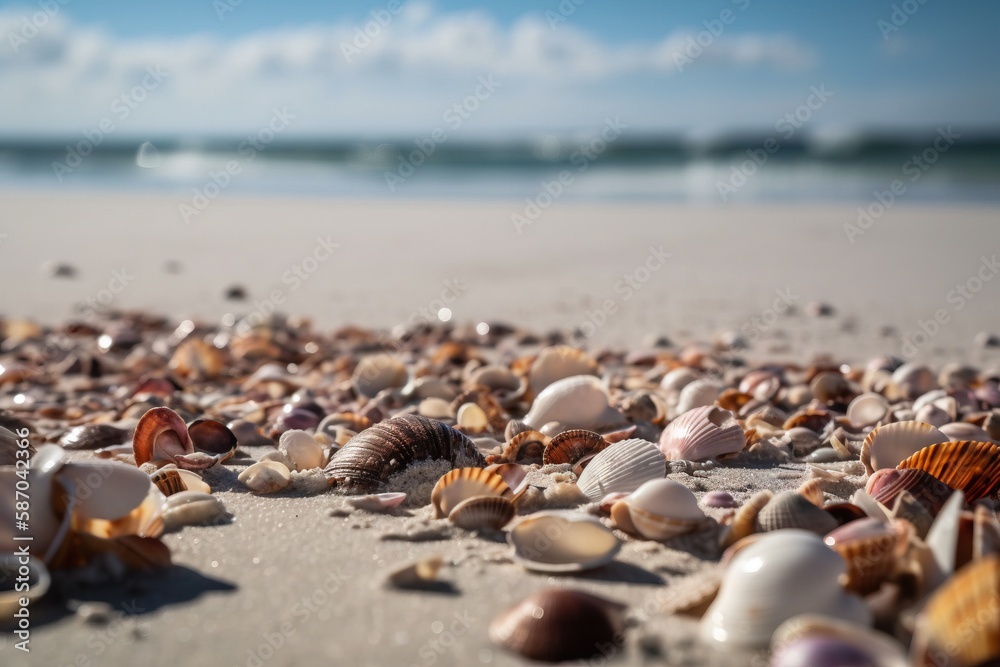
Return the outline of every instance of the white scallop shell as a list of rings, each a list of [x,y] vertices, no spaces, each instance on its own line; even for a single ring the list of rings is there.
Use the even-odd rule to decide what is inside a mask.
[[[875,424],[885,419],[890,410],[890,405],[883,395],[872,392],[867,392],[859,395],[852,400],[847,408],[846,414],[852,425],[859,428]]]
[[[660,437],[660,449],[669,460],[683,460],[700,461],[715,458],[722,455],[742,451],[746,444],[744,432],[730,411],[710,405],[691,410],[683,414],[669,424]]]
[[[765,534],[738,552],[728,566],[719,594],[702,619],[701,635],[706,641],[745,648],[763,648],[767,646],[775,630],[788,619],[801,614],[815,613],[870,626],[872,614],[862,599],[845,592],[838,579],[846,572],[846,564],[842,557],[824,544],[820,536],[805,531],[789,529]]]
[[[577,481],[577,485],[584,494],[594,502],[598,502],[611,492],[633,492],[647,481],[666,477],[666,459],[656,444],[640,439],[630,439],[613,444],[596,455],[587,466]]]
[[[868,434],[862,446],[860,459],[869,474],[883,468],[894,468],[902,461],[923,448],[930,445],[949,441],[949,437],[929,424],[913,421],[901,421],[880,426]]]
[[[581,375],[561,379],[549,385],[535,398],[530,410],[523,420],[528,426],[537,430],[551,422],[558,422],[563,429],[584,428],[592,430],[598,428],[621,423],[623,420],[620,414],[610,406],[607,390],[597,377],[586,375]]]
[[[597,518],[577,512],[541,511],[524,518],[511,529],[508,535],[508,542],[514,549],[514,559],[529,570],[545,572],[572,572],[596,568],[611,562],[621,547],[621,541]]]
[[[681,483],[668,479],[654,479],[646,482],[623,501],[628,508],[632,524],[637,532],[648,539],[657,540],[665,540],[692,531],[707,518],[699,506],[697,499],[691,491]]]
[[[714,380],[704,379],[698,379],[684,386],[681,392],[675,409],[677,414],[682,414],[699,407],[710,406],[715,402],[723,389],[722,385]]]

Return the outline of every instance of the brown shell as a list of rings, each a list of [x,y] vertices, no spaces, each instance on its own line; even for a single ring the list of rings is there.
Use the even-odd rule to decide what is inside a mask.
[[[572,429],[559,434],[552,438],[544,448],[542,460],[544,464],[573,464],[587,456],[595,454],[606,448],[609,444],[601,435],[595,432],[583,429]]]
[[[471,467],[465,467],[452,470],[442,476],[434,486],[431,495],[431,502],[435,510],[435,518],[446,518],[454,508],[463,501],[472,497],[483,496],[499,496],[513,498],[513,491],[506,483],[501,475],[483,468]]]
[[[65,450],[93,450],[126,443],[128,439],[128,431],[108,424],[84,424],[71,429],[60,438],[59,443]]]
[[[757,532],[756,525],[757,518],[762,509],[767,506],[774,496],[772,492],[765,489],[757,493],[753,496],[737,510],[729,527],[729,531],[725,535],[720,546],[729,547],[742,539]]]
[[[751,394],[741,392],[737,389],[733,388],[728,388],[722,392],[716,400],[716,404],[722,408],[737,413],[754,398]]]
[[[528,430],[516,434],[505,447],[501,458],[502,462],[526,464],[542,464],[545,448],[552,439],[548,436],[536,430]]]
[[[133,437],[133,452],[137,466],[156,460],[163,460],[163,451],[155,452],[157,442],[165,439],[169,440],[168,447],[173,450],[181,450],[185,453],[194,453],[194,446],[186,425],[180,415],[169,408],[163,407],[156,407],[149,410],[138,420]]]
[[[887,508],[892,508],[895,504],[896,498],[903,491],[909,492],[932,516],[936,516],[953,492],[950,487],[926,471],[909,468],[905,469],[881,469],[870,476],[866,485],[866,492]]]
[[[209,419],[199,419],[188,425],[188,431],[194,446],[196,450],[217,454],[234,454],[237,446],[237,437],[224,423]]]
[[[901,535],[897,530],[881,521],[873,518],[865,518],[842,526],[830,532],[824,539],[825,543],[844,558],[848,565],[847,576],[844,586],[849,590],[862,594],[867,594],[878,590],[893,570],[899,554],[897,550],[900,545]]]
[[[490,431],[497,433],[503,432],[508,422],[499,403],[486,387],[478,387],[460,393],[450,404],[452,413],[457,414],[458,409],[464,404],[473,403],[479,406],[486,414]]]
[[[922,469],[953,489],[964,491],[968,504],[993,495],[1000,487],[1000,447],[992,443],[969,441],[959,441],[935,444],[926,447],[900,463],[896,468],[901,469]]]
[[[838,527],[838,521],[797,491],[786,491],[776,495],[761,509],[756,518],[755,527],[757,532],[767,532],[785,529],[801,529],[813,532],[822,536]]]
[[[792,428],[803,427],[815,432],[820,433],[834,418],[833,413],[823,410],[816,410],[806,409],[795,413],[788,418],[781,427],[786,431]]]
[[[498,615],[489,626],[489,638],[497,645],[529,659],[547,662],[559,662],[571,660],[584,660],[612,649],[623,641],[622,605],[579,591],[561,588],[550,588],[531,595]]]
[[[329,483],[353,492],[368,493],[375,492],[393,475],[402,471],[412,463],[421,460],[446,460],[454,467],[485,467],[486,462],[472,441],[462,433],[438,421],[411,414],[403,414],[378,423],[353,437],[331,458],[324,471]]]
[[[468,498],[457,504],[448,515],[449,520],[458,527],[468,530],[476,530],[485,529],[500,530],[513,519],[516,513],[516,509],[512,501],[508,497],[490,496],[479,496]]]
[[[176,469],[166,468],[168,469],[162,469],[150,476],[153,483],[166,497],[188,489],[180,474]]]

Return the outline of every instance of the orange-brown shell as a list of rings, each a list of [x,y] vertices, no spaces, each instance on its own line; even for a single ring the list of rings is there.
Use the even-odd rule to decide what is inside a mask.
[[[935,444],[924,448],[900,463],[896,469],[921,469],[932,475],[951,488],[964,491],[968,504],[990,496],[1000,490],[1000,447],[992,443],[969,441],[959,441]]]
[[[510,463],[533,464],[542,463],[545,448],[552,439],[548,436],[536,430],[529,430],[521,432],[514,436],[504,448],[501,460]]]
[[[133,438],[133,450],[137,467],[149,461],[172,460],[177,454],[189,454],[194,452],[194,445],[186,425],[180,415],[167,407],[157,407],[149,410],[142,416],[136,426]]]
[[[600,434],[584,429],[572,429],[554,436],[545,447],[543,453],[543,464],[573,464],[587,456],[595,454],[606,448],[609,444]]]

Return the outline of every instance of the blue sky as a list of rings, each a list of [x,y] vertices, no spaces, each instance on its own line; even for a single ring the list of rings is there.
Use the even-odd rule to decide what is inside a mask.
[[[1000,89],[994,67],[1000,60],[1000,3],[934,0],[806,2],[748,0],[615,2],[584,0],[554,28],[546,18],[575,3],[512,1],[491,4],[412,0],[355,55],[345,55],[343,46],[389,1],[329,2],[243,0],[220,18],[217,9],[222,0],[176,0],[150,9],[150,3],[70,0],[35,33],[19,41],[38,4],[0,3],[0,133],[77,134],[109,117],[122,135],[239,133],[260,127],[276,106],[296,115],[290,134],[408,136],[435,128],[449,107],[473,93],[480,76],[493,76],[500,84],[461,128],[469,137],[576,131],[600,126],[604,118],[617,115],[640,131],[699,134],[772,129],[776,121],[806,101],[812,86],[824,86],[834,94],[810,119],[807,132],[836,134],[871,128],[907,130],[952,123],[967,128],[1000,128]],[[168,73],[124,119],[111,110],[115,101],[141,83],[149,66]],[[878,24],[892,25],[894,5],[912,10],[886,40]],[[708,38],[705,25],[729,10],[733,17],[719,35]],[[690,40],[700,35],[707,45],[688,63]]]

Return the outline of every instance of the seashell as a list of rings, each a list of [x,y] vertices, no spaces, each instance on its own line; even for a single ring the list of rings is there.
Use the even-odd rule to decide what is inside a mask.
[[[269,494],[283,490],[291,484],[290,470],[280,463],[273,461],[258,461],[245,469],[238,476],[239,481],[256,493]]]
[[[504,432],[504,437],[506,441],[510,441],[517,435],[522,432],[532,429],[526,425],[523,421],[512,419],[507,422]]]
[[[402,387],[407,384],[408,373],[404,364],[397,359],[386,353],[382,353],[364,357],[360,360],[354,370],[351,382],[357,394],[367,398],[373,398],[385,389]]]
[[[480,368],[473,372],[469,378],[469,384],[474,387],[477,386],[483,386],[495,392],[499,391],[504,392],[518,392],[521,388],[521,380],[512,372],[507,367],[498,365],[488,365]]]
[[[438,398],[449,402],[457,396],[458,392],[452,384],[441,378],[430,376],[424,376],[412,380],[401,390],[402,396],[412,399],[422,400],[428,398]]]
[[[11,623],[15,613],[25,606],[21,604],[22,599],[30,604],[44,596],[49,588],[51,580],[48,570],[43,562],[34,556],[6,553],[0,555],[0,581],[4,584],[0,591],[0,618],[5,626]]]
[[[652,540],[666,540],[693,531],[707,519],[693,493],[681,483],[667,479],[654,479],[646,482],[621,502],[628,508],[632,524],[639,535]]]
[[[476,433],[480,433],[489,429],[489,421],[485,411],[480,406],[475,403],[466,403],[460,406],[456,416],[457,424],[467,432]]]
[[[528,373],[528,386],[532,396],[536,397],[548,386],[559,380],[575,376],[596,376],[598,372],[598,364],[583,351],[564,345],[559,345],[542,349],[532,364]]]
[[[773,499],[773,493],[766,489],[756,493],[744,504],[737,510],[727,532],[722,537],[721,546],[728,547],[756,532],[757,518],[760,512]]]
[[[705,493],[701,501],[706,507],[717,508],[735,508],[739,507],[739,503],[735,499],[730,493],[726,491],[717,490]]]
[[[184,526],[195,525],[214,524],[230,518],[223,503],[215,496],[194,491],[183,491],[167,498],[163,518],[165,530],[173,530]]]
[[[719,407],[737,414],[746,406],[754,400],[753,396],[739,392],[738,390],[731,388],[722,392],[717,399],[716,403]]]
[[[458,468],[450,471],[441,477],[435,485],[431,494],[431,501],[435,511],[435,518],[441,518],[448,517],[452,510],[461,502],[472,497],[483,496],[504,497],[509,498],[513,497],[513,492],[500,475],[481,468]]]
[[[850,623],[819,615],[803,614],[790,619],[777,628],[771,638],[772,658],[771,667],[801,667],[805,665],[812,667],[909,667],[909,662],[902,646],[887,635]]]
[[[598,378],[588,375],[578,375],[553,382],[538,394],[523,422],[532,428],[537,429],[550,422],[557,421],[566,429],[583,428],[593,430],[600,430],[605,427],[622,424],[623,418],[610,404],[607,390]]]
[[[286,457],[291,464],[289,470],[301,471],[324,467],[326,463],[326,455],[322,446],[317,443],[314,437],[306,431],[293,429],[283,432],[279,440],[278,448]]]
[[[952,421],[954,417],[938,406],[934,404],[928,404],[915,411],[914,419],[919,422],[929,424],[937,428],[939,428]],[[960,439],[953,436],[946,434],[950,439]]]
[[[170,465],[159,469],[150,476],[152,482],[166,497],[187,490],[205,493],[211,493],[211,487],[203,481],[201,477],[192,471],[178,469],[176,466]]]
[[[514,463],[504,463],[487,466],[486,470],[500,476],[512,491],[511,501],[515,501],[528,489],[527,472],[521,465]]]
[[[893,507],[899,494],[906,491],[921,505],[926,509],[930,516],[936,516],[953,491],[950,487],[925,471],[913,469],[880,469],[870,477],[866,485],[866,492],[885,507]]]
[[[886,420],[891,410],[890,404],[882,395],[872,392],[866,392],[855,397],[847,407],[846,416],[853,426],[859,428],[872,425]]]
[[[991,556],[973,562],[960,570],[934,593],[919,615],[911,647],[911,659],[914,666],[967,667],[995,665],[1000,657],[1000,607],[997,603],[997,593],[1000,589],[1000,556]]]
[[[142,416],[137,424],[133,437],[133,448],[137,467],[149,461],[174,461],[175,457],[193,453],[194,446],[185,423],[177,413],[167,407],[157,407],[149,410]]]
[[[457,504],[448,515],[448,519],[458,527],[468,530],[476,530],[485,529],[500,530],[515,517],[516,511],[514,504],[508,497],[498,496],[478,496],[465,499]]]
[[[775,428],[780,429],[788,418],[788,414],[773,405],[768,404],[756,410],[747,417],[746,422],[748,427],[758,427],[762,425],[767,425]]]
[[[373,423],[371,419],[360,414],[345,412],[328,414],[317,426],[316,433],[326,433],[332,436],[336,434],[337,427],[343,427],[353,432],[358,433],[370,427]]]
[[[898,469],[909,468],[923,470],[953,489],[963,491],[969,503],[994,495],[1000,487],[1000,446],[987,442],[960,441],[934,444],[924,448],[898,464]]]
[[[405,589],[415,589],[424,588],[436,582],[438,574],[445,561],[440,555],[425,558],[403,567],[389,574],[386,581],[393,586]]]
[[[1000,518],[993,508],[984,502],[980,502],[975,504],[973,524],[972,559],[980,559],[992,555],[1000,555]]]
[[[908,491],[900,491],[892,507],[892,518],[905,520],[913,526],[914,532],[919,539],[924,539],[934,522],[934,515],[918,500]]]
[[[294,407],[289,409],[287,405],[286,408],[276,419],[268,434],[271,438],[276,439],[287,430],[313,430],[317,429],[321,416],[314,411],[304,408]]]
[[[458,410],[465,404],[475,404],[485,415],[489,429],[499,432],[509,422],[500,404],[487,389],[481,387],[465,391],[460,394],[451,402],[450,407],[452,414],[457,415]]]
[[[192,422],[187,426],[189,434],[195,450],[223,457],[220,462],[225,461],[233,455],[237,446],[237,439],[235,435],[224,423],[210,419],[200,419]]]
[[[70,494],[66,494],[68,508],[60,514],[56,514],[54,499],[65,493],[54,481],[55,476],[65,464],[66,452],[54,443],[40,446],[29,462],[28,481],[30,488],[30,522],[33,552],[42,556],[42,560],[49,563],[62,545],[69,531],[72,511],[79,499]],[[20,488],[23,494],[23,481],[13,466],[0,467],[0,517],[0,553],[16,551],[19,545],[14,538],[21,533],[16,530],[14,509],[17,499],[18,482],[22,482]]]
[[[829,514],[842,526],[848,523],[869,517],[862,508],[850,502],[842,502],[840,503],[832,503],[824,506],[823,509]]]
[[[753,395],[756,399],[766,401],[773,398],[781,387],[781,377],[773,371],[769,369],[756,369],[747,373],[741,380],[738,386],[739,391],[745,393]]]
[[[107,461],[66,462],[55,474],[54,479],[78,501],[73,511],[76,519],[85,520],[96,519],[113,520],[122,518],[141,505],[148,495],[152,485],[149,476],[133,466]]]
[[[723,388],[719,383],[708,379],[698,379],[684,386],[680,393],[675,410],[676,414],[682,415],[696,408],[710,406],[714,403],[721,393]]]
[[[485,467],[485,461],[472,441],[462,433],[444,424],[415,415],[403,414],[374,425],[355,436],[334,455],[325,467],[324,474],[332,485],[362,493],[373,492],[395,474],[402,471],[413,462],[423,460],[446,460],[454,467]]]
[[[803,483],[799,488],[798,492],[813,504],[822,509],[825,504],[825,495],[822,488],[822,480],[818,478],[812,478]]]
[[[892,374],[889,387],[893,390],[890,399],[898,398],[909,400],[913,400],[926,393],[937,388],[937,379],[931,370],[924,366],[909,362],[897,368]]]
[[[839,372],[824,371],[815,375],[810,383],[810,390],[814,398],[824,403],[829,404],[842,401],[851,396],[852,392],[849,382]]]
[[[540,511],[525,517],[508,532],[508,542],[514,549],[514,559],[527,569],[542,572],[573,572],[597,568],[611,562],[621,547],[621,541],[597,518],[576,512],[554,511]]]
[[[876,591],[893,571],[899,552],[903,535],[892,526],[873,518],[864,518],[844,525],[830,532],[824,539],[825,544],[841,555],[848,564],[847,576],[844,584],[847,589],[864,595]]]
[[[550,440],[543,451],[542,462],[547,465],[552,464],[573,464],[586,456],[594,455],[608,447],[609,443],[598,433],[582,429],[573,429],[557,435]]]
[[[869,475],[879,469],[896,467],[901,461],[927,446],[948,441],[948,437],[932,426],[914,421],[902,421],[877,427],[865,438],[861,451],[860,459]]]
[[[183,378],[194,380],[212,380],[219,376],[225,368],[225,356],[220,349],[197,338],[187,338],[175,350],[169,361],[169,368]]]
[[[798,427],[804,427],[816,433],[821,433],[833,419],[833,413],[824,410],[810,409],[802,409],[792,414],[785,422],[781,428],[786,431]]]
[[[260,433],[256,425],[249,421],[242,419],[238,419],[230,422],[226,425],[237,439],[238,446],[273,446],[273,441],[269,438]]]
[[[822,509],[818,507],[800,493],[793,491],[787,491],[775,495],[758,513],[755,526],[756,532],[768,532],[786,529],[800,529],[810,531],[822,536],[838,527],[837,521]]]
[[[927,534],[925,541],[940,572],[947,576],[955,571],[962,510],[964,506],[965,499],[962,491],[956,491],[946,502],[936,517]]]
[[[450,402],[441,398],[433,397],[429,397],[421,400],[418,406],[417,413],[424,417],[439,420],[449,420],[454,416],[451,410]]]
[[[627,492],[634,491],[647,481],[666,477],[666,459],[655,444],[639,439],[630,439],[615,444],[598,453],[585,468],[577,481],[577,485],[584,495],[596,502],[608,494],[616,491]]]
[[[347,499],[348,504],[357,509],[373,512],[384,512],[390,509],[398,507],[405,501],[407,494],[399,492],[394,492],[390,493],[383,493],[358,496],[354,496]]]
[[[845,592],[838,581],[846,572],[846,562],[823,543],[819,536],[802,530],[782,530],[762,536],[735,555],[728,567],[719,594],[702,619],[701,634],[705,640],[730,646],[750,648],[766,647],[775,630],[788,619],[804,613],[815,613],[866,625],[871,623],[871,613],[861,599]]]
[[[60,438],[59,443],[65,450],[96,450],[120,444],[128,440],[128,431],[109,424],[84,424],[71,429]]]
[[[629,493],[627,492],[614,492],[603,497],[599,503],[599,508],[604,514],[609,515],[614,505],[628,497]]]
[[[939,427],[939,430],[947,436],[950,441],[961,441],[966,440],[982,442],[987,442],[991,439],[989,434],[984,430],[974,424],[963,422],[951,422]]]
[[[688,384],[702,377],[698,372],[691,368],[686,366],[680,366],[666,373],[661,380],[660,385],[661,389],[668,392],[679,392]]]
[[[731,412],[713,406],[704,406],[685,412],[672,422],[664,429],[659,442],[661,450],[668,460],[682,460],[701,461],[739,452],[746,447],[746,439],[743,431]]]
[[[254,373],[245,380],[241,386],[242,392],[248,392],[263,386],[272,398],[279,398],[301,388],[301,381],[287,372],[286,368],[276,363],[264,363]]]
[[[494,644],[531,660],[554,662],[589,659],[601,653],[617,652],[624,639],[624,606],[583,592],[568,589],[550,588],[533,594],[500,614],[489,625],[489,635]]]
[[[505,463],[540,464],[543,460],[545,448],[552,439],[548,436],[536,430],[528,430],[517,433],[504,448],[502,459]]]
[[[87,533],[101,538],[110,539],[127,536],[148,537],[158,537],[163,533],[164,527],[163,515],[166,507],[166,497],[154,486],[150,483],[146,496],[132,510],[114,519],[95,518],[80,511],[89,499],[84,500],[79,503],[73,517],[75,533]],[[84,493],[81,488],[65,482],[67,492],[78,497]]]

